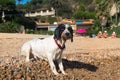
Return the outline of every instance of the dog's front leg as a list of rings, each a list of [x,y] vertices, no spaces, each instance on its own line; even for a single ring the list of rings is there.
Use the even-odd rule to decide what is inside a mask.
[[[29,62],[30,60],[30,53],[28,51],[26,54],[26,62]]]
[[[60,59],[57,60],[60,71],[65,75],[67,74],[65,73],[62,61],[61,57]]]
[[[59,74],[56,69],[56,67],[52,58],[49,56],[48,60],[50,65],[51,69],[55,75],[58,75]]]

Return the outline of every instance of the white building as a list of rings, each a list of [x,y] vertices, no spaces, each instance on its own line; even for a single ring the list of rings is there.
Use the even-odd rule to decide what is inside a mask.
[[[24,15],[26,16],[24,17],[30,17],[43,16],[49,16],[47,15],[55,16],[55,10],[53,8],[49,9],[43,8],[45,9],[33,10],[35,11],[30,11]]]

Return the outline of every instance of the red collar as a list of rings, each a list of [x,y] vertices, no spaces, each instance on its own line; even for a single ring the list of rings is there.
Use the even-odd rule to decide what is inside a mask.
[[[61,46],[57,41],[57,39],[54,39],[56,44],[60,49],[64,49],[65,47],[66,46]]]

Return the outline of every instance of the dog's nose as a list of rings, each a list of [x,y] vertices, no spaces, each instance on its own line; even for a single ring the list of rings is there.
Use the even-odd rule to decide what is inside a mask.
[[[71,34],[69,33],[65,33],[66,36],[69,36]]]

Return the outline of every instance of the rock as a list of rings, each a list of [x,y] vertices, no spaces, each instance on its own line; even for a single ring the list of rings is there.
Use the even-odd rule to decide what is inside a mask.
[[[21,79],[22,77],[22,73],[19,73],[15,75],[15,79]]]
[[[27,72],[26,75],[26,80],[32,80],[31,75],[31,74]]]

